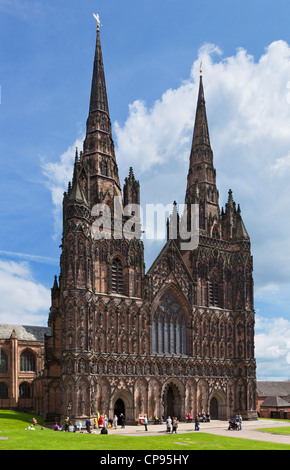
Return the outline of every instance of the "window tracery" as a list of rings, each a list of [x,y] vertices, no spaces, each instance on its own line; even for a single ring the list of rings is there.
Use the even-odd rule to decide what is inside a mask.
[[[167,293],[162,298],[154,315],[152,327],[152,347],[153,353],[177,354],[178,355],[187,354],[187,331],[186,322],[183,309],[176,297],[171,293]]]

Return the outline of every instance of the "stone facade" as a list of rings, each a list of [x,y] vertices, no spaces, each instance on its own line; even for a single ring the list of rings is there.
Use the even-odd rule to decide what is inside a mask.
[[[128,237],[124,230],[130,217],[123,212],[126,205],[140,203],[140,187],[131,167],[122,191],[120,184],[111,128],[99,29],[98,30],[86,137],[82,152],[76,151],[74,174],[63,201],[63,235],[59,279],[55,278],[52,290],[52,301],[48,323],[52,335],[45,337],[45,362],[43,372],[35,377],[34,388],[35,412],[43,414],[46,421],[62,420],[68,415],[73,419],[85,419],[103,412],[112,418],[114,414],[124,413],[128,423],[135,423],[139,414],[147,414],[148,418],[174,416],[183,421],[186,415],[207,412],[214,418],[224,419],[236,413],[242,414],[245,419],[256,417],[256,365],[254,355],[253,267],[249,237],[242,219],[240,207],[236,207],[231,190],[225,209],[221,211],[208,129],[202,77],[201,76],[187,182],[185,182],[185,204],[190,208],[192,203],[199,205],[199,243],[196,249],[184,249],[179,230],[181,218],[174,203],[171,219],[175,217],[177,236],[174,240],[169,236],[163,249],[147,273],[145,273],[143,242],[137,237]],[[114,220],[106,225],[106,214],[95,213],[95,204],[104,204],[110,208]],[[104,238],[100,239],[94,236],[94,226],[101,216],[103,221]],[[117,213],[114,201],[117,196],[121,209],[121,218]],[[135,229],[141,230],[138,214],[135,214]],[[121,237],[107,236],[113,228]]]
[[[43,371],[44,365],[44,335],[51,335],[50,328],[27,326],[0,324],[0,408],[12,409],[17,408],[24,410],[34,410],[34,381],[37,374]]]

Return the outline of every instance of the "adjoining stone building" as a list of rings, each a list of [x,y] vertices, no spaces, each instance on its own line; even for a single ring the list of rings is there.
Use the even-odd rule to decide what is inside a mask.
[[[242,414],[245,419],[256,418],[256,366],[254,352],[253,266],[250,239],[242,219],[240,207],[235,204],[231,189],[225,209],[221,209],[207,121],[202,75],[200,82],[187,182],[185,181],[185,203],[189,209],[193,203],[199,205],[199,244],[193,249],[183,248],[179,227],[181,218],[174,203],[172,217],[176,219],[177,236],[174,240],[169,237],[163,249],[149,270],[145,272],[143,240],[135,236],[129,238],[126,227],[129,217],[123,210],[129,204],[140,205],[140,186],[131,167],[122,191],[112,136],[99,29],[98,29],[86,136],[82,152],[76,151],[74,173],[63,200],[63,234],[59,278],[55,278],[48,324],[52,334],[44,338],[45,359],[43,371],[34,379],[34,409],[48,421],[62,420],[69,414],[70,418],[85,420],[86,416],[94,417],[99,412],[109,415],[124,413],[128,423],[135,422],[139,414],[147,414],[150,421],[155,417],[177,416],[182,421],[188,413],[209,412],[213,418],[224,419],[236,413]],[[94,235],[94,222],[99,219],[92,208],[100,202],[108,206],[113,214],[113,227],[122,236],[97,239]],[[121,207],[121,218],[116,216],[114,202],[118,196]],[[134,226],[141,229],[137,213]]]
[[[288,419],[290,416],[290,381],[257,381],[257,412],[260,417],[269,418],[273,418]]]
[[[50,328],[31,326],[0,324],[0,408],[12,409],[17,408],[24,410],[34,410],[34,380],[37,374],[43,371],[44,365],[44,337],[51,334]]]

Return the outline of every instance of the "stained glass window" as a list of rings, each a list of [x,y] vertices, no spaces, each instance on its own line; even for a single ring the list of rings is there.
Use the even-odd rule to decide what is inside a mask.
[[[153,319],[152,332],[152,348],[153,352],[161,354],[175,354],[179,355],[183,354],[187,354],[187,333],[186,322],[183,309],[180,303],[172,293],[167,293],[162,298],[156,311]]]

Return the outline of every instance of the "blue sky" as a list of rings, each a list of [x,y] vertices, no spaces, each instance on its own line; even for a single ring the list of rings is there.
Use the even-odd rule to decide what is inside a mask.
[[[128,174],[129,165],[133,165],[136,178],[140,180],[142,202],[183,202],[197,95],[199,64],[202,59],[208,118],[221,204],[225,205],[228,189],[232,189],[236,202],[241,204],[244,221],[251,237],[255,271],[256,349],[259,380],[290,379],[290,252],[289,184],[290,168],[290,41],[289,25],[290,5],[287,0],[101,0],[97,1],[85,0],[0,0],[0,78],[1,94],[0,117],[0,186],[2,194],[0,202],[0,323],[46,324],[50,304],[49,291],[55,274],[59,274],[59,261],[61,237],[61,196],[70,178],[75,142],[82,143],[88,111],[96,29],[93,12],[99,13],[102,25],[101,36],[110,111],[121,180]],[[146,266],[148,270],[163,243],[146,243]]]

